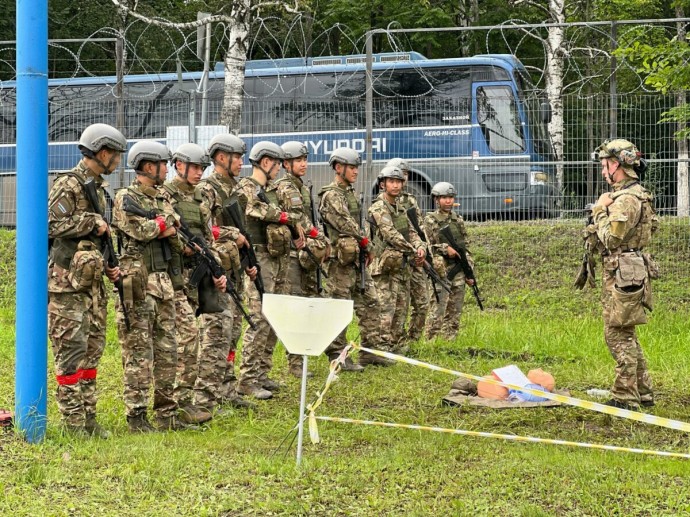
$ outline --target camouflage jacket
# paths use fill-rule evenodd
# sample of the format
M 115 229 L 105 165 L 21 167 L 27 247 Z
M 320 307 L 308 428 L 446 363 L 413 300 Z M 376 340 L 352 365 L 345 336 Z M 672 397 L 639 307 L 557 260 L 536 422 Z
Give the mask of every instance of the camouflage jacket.
M 382 193 L 375 201 L 369 209 L 368 214 L 375 224 L 373 225 L 377 243 L 382 243 L 383 249 L 390 248 L 403 253 L 414 253 L 420 248 L 426 251 L 426 246 L 414 229 L 407 216 L 405 208 L 399 203 L 393 204 L 389 203 Z
M 595 205 L 592 210 L 594 225 L 599 242 L 598 248 L 605 253 L 614 253 L 628 249 L 642 250 L 650 242 L 652 233 L 658 229 L 658 220 L 653 208 L 651 194 L 639 184 L 637 180 L 627 178 L 614 184 L 610 195 L 614 202 L 607 207 Z
M 280 204 L 289 214 L 294 214 L 295 217 L 299 218 L 299 224 L 307 236 L 314 227 L 318 230 L 318 234 L 315 239 L 322 240 L 326 239 L 324 234 L 311 219 L 311 202 L 309 190 L 304 184 L 302 180 L 303 179 L 288 173 L 275 183 Z
M 240 180 L 236 189 L 235 193 L 239 199 L 246 216 L 267 223 L 280 223 L 281 215 L 284 210 L 279 205 L 267 204 L 259 198 L 259 192 L 262 188 L 269 197 L 277 196 L 277 188 L 275 183 L 269 181 L 263 188 L 253 177 L 245 177 Z M 288 213 L 288 224 L 298 224 L 300 221 L 300 217 L 294 214 Z
M 444 212 L 436 210 L 427 214 L 425 221 L 425 229 L 434 254 L 442 256 L 448 260 L 448 244 L 444 238 L 440 235 L 440 231 L 444 226 L 449 226 L 458 244 L 467 246 L 467 233 L 462 216 L 452 211 L 448 212 Z
M 202 229 L 203 236 L 207 243 L 213 243 L 213 236 L 211 230 L 211 212 L 200 190 L 182 180 L 179 176 L 175 176 L 173 179 L 165 183 L 163 190 L 168 192 L 170 201 L 174 208 L 179 201 L 195 202 L 198 203 L 201 217 L 204 222 Z
M 319 212 L 325 224 L 330 228 L 328 236 L 334 243 L 339 236 L 349 236 L 360 240 L 368 233 L 365 227 L 364 235 L 359 223 L 359 213 L 363 208 L 357 199 L 354 187 L 341 185 L 337 182 L 333 182 L 322 189 L 319 193 L 320 201 Z M 373 253 L 373 243 L 368 243 L 367 252 Z
M 235 178 L 214 171 L 209 177 L 202 180 L 197 188 L 200 189 L 212 214 L 212 224 L 219 227 L 224 240 L 230 240 L 234 241 L 238 239 L 240 232 L 236 227 L 225 224 L 222 217 L 222 210 L 224 206 L 224 201 L 232 197 L 233 192 L 238 184 Z

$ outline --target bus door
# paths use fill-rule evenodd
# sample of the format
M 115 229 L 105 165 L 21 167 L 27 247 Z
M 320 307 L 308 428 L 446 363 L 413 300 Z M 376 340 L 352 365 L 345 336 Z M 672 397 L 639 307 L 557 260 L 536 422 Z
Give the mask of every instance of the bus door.
M 507 82 L 473 83 L 472 94 L 472 161 L 475 178 L 475 196 L 467 202 L 472 204 L 471 211 L 477 214 L 503 214 L 525 209 L 522 197 L 529 192 L 530 165 L 524 129 L 524 122 L 521 118 L 512 84 Z

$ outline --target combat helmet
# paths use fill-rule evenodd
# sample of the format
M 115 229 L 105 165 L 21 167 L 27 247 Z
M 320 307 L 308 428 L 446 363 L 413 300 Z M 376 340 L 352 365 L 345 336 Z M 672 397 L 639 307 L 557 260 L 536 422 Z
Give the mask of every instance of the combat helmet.
M 431 193 L 431 197 L 453 196 L 457 195 L 456 194 L 456 190 L 454 186 L 450 183 L 446 182 L 439 182 L 432 187 Z
M 207 152 L 211 159 L 217 151 L 223 151 L 229 153 L 234 153 L 242 155 L 246 154 L 246 145 L 244 141 L 238 137 L 232 134 L 219 134 L 212 138 L 209 144 Z
M 401 158 L 394 158 L 390 160 L 389 160 L 386 165 L 388 167 L 390 166 L 397 167 L 403 171 L 403 173 L 408 173 L 411 169 L 409 163 L 405 160 Z
M 85 155 L 91 157 L 104 147 L 119 152 L 125 152 L 127 147 L 127 141 L 123 134 L 116 128 L 107 124 L 99 123 L 88 126 L 82 133 L 79 140 L 79 147 Z
M 336 163 L 340 163 L 346 165 L 356 166 L 359 167 L 362 162 L 359 153 L 353 149 L 346 147 L 341 147 L 332 151 L 329 161 L 329 165 L 334 169 Z
M 289 141 L 280 146 L 284 154 L 284 159 L 288 160 L 305 156 L 308 156 L 309 153 L 307 147 L 303 142 L 293 141 Z
M 128 154 L 127 165 L 131 168 L 137 170 L 142 161 L 157 162 L 168 161 L 172 158 L 171 153 L 167 146 L 159 142 L 151 140 L 144 140 L 136 143 L 132 146 Z
M 639 178 L 638 174 L 643 173 L 647 168 L 647 162 L 642 158 L 642 154 L 632 142 L 624 139 L 605 140 L 592 154 L 593 161 L 596 161 L 607 158 L 612 158 L 619 162 L 627 175 L 635 179 Z
M 281 161 L 284 157 L 284 153 L 280 146 L 270 141 L 258 141 L 251 149 L 249 156 L 249 161 L 253 164 L 258 164 L 262 158 L 267 156 Z
M 174 163 L 178 161 L 189 164 L 197 164 L 206 167 L 211 163 L 210 157 L 202 147 L 194 143 L 184 143 L 177 147 L 172 156 L 172 162 Z
M 385 166 L 380 172 L 378 177 L 380 181 L 382 181 L 388 178 L 394 179 L 398 179 L 404 181 L 405 179 L 403 171 L 399 167 L 395 166 Z

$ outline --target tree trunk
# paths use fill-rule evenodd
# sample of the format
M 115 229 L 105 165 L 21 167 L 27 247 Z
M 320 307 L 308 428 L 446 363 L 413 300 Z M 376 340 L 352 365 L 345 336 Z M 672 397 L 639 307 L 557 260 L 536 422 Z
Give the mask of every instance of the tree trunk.
M 563 156 L 564 132 L 563 128 L 564 116 L 562 97 L 563 82 L 564 38 L 564 27 L 549 27 L 547 41 L 546 85 L 546 93 L 552 108 L 552 119 L 548 126 L 557 160 L 562 161 Z M 565 13 L 564 0 L 549 0 L 549 7 L 552 23 L 565 23 Z M 559 164 L 556 169 L 556 181 L 558 190 L 562 193 L 564 185 L 564 167 Z
M 677 216 L 688 217 L 690 214 L 690 187 L 688 173 L 689 166 L 688 161 L 689 152 L 688 147 L 688 139 L 685 137 L 678 141 L 677 187 Z M 681 91 L 676 94 L 676 106 L 681 107 L 687 105 L 687 95 L 685 91 Z M 686 37 L 685 27 L 684 23 L 679 22 L 677 25 L 677 38 L 679 42 L 685 41 Z M 676 18 L 684 18 L 684 10 L 679 4 L 676 8 Z M 685 121 L 678 121 L 676 131 L 681 131 L 687 128 L 687 124 Z
M 245 69 L 247 56 L 246 42 L 248 34 L 248 24 L 247 20 L 251 0 L 242 0 L 242 6 L 238 8 L 239 13 L 235 17 L 236 22 L 229 27 L 230 33 L 230 43 L 225 58 L 224 96 L 220 119 L 221 124 L 227 126 L 230 132 L 234 134 L 239 134 L 241 127 L 244 90 Z

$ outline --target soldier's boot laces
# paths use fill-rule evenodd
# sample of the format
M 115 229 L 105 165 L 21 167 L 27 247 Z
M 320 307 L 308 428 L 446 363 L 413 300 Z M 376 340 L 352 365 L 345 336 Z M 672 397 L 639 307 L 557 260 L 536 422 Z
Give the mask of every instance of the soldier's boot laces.
M 259 400 L 265 400 L 269 399 L 273 397 L 273 393 L 270 391 L 257 384 L 251 384 L 249 385 L 241 385 L 237 387 L 237 392 L 243 395 L 252 397 Z
M 95 415 L 87 416 L 84 428 L 87 433 L 92 436 L 98 438 L 106 440 L 111 437 L 111 433 L 100 425 L 97 421 Z
M 295 377 L 301 378 L 302 376 L 303 367 L 302 363 L 291 363 L 289 366 L 289 371 L 288 369 L 289 374 Z M 313 373 L 308 371 L 307 374 L 307 378 L 309 378 L 313 377 Z
M 172 415 L 164 417 L 156 417 L 156 424 L 159 431 L 176 431 L 195 430 L 199 430 L 199 426 L 184 423 L 175 415 Z
M 200 424 L 211 420 L 213 416 L 212 412 L 203 407 L 188 405 L 179 409 L 179 418 L 183 423 L 190 424 Z
M 260 383 L 261 387 L 267 390 L 272 392 L 276 392 L 280 391 L 283 386 L 278 382 L 267 377 L 262 379 L 261 379 Z
M 128 416 L 127 419 L 128 428 L 129 432 L 134 433 L 146 433 L 155 432 L 156 430 L 151 424 L 148 420 L 146 414 L 141 414 L 133 416 Z

